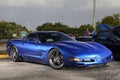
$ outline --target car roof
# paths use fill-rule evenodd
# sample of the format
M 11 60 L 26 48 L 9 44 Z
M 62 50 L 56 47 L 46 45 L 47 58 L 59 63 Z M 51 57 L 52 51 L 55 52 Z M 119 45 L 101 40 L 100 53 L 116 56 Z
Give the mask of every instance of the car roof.
M 35 32 L 31 32 L 33 33 L 37 33 L 35 34 L 42 33 L 61 33 L 58 31 L 37 31 Z

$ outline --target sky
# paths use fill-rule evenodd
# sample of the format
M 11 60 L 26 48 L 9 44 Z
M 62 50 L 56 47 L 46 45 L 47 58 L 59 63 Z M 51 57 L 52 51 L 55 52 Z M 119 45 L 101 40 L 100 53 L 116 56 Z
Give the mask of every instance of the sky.
M 92 24 L 93 22 L 93 0 L 0 0 L 0 21 L 6 21 L 15 22 L 18 24 L 25 26 L 30 29 L 35 30 L 35 29 L 38 25 L 42 25 L 44 23 L 49 22 L 53 23 L 58 22 L 60 22 L 64 24 L 68 25 L 72 27 L 79 27 L 80 25 L 87 24 Z M 96 21 L 99 21 L 106 16 L 116 14 L 120 14 L 120 0 L 96 0 Z

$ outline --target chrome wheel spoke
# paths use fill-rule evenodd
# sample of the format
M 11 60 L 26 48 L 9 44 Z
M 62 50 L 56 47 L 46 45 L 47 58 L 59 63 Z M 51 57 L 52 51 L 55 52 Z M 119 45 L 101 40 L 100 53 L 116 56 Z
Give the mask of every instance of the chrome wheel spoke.
M 59 51 L 55 49 L 56 50 L 51 51 L 49 58 L 50 65 L 54 68 L 56 69 L 61 68 L 64 64 L 63 59 Z
M 10 52 L 10 56 L 13 61 L 16 62 L 20 61 L 18 54 L 18 51 L 16 47 L 12 47 Z
M 13 49 L 13 57 L 12 55 L 13 59 L 15 59 L 17 58 L 17 53 L 15 49 Z

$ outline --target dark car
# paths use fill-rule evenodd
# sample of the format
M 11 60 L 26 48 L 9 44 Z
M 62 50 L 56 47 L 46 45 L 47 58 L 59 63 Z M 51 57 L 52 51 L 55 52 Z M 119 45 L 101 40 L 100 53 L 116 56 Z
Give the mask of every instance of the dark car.
M 93 39 L 93 37 L 91 36 L 79 36 L 75 38 L 77 41 L 87 42 L 91 42 Z
M 104 45 L 110 49 L 113 53 L 114 59 L 120 59 L 120 26 L 118 26 L 114 28 L 113 28 L 110 26 L 105 24 L 102 24 L 98 25 L 101 30 L 101 32 L 97 34 L 98 35 L 94 37 L 94 41 L 98 42 Z

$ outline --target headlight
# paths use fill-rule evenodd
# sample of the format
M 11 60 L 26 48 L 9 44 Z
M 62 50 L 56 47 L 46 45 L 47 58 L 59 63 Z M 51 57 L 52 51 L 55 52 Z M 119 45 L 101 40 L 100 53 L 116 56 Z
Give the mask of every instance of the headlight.
M 68 60 L 78 62 L 94 62 L 96 60 L 92 59 L 86 59 L 88 58 L 85 59 L 75 58 L 71 58 Z
M 71 61 L 80 62 L 83 60 L 79 58 L 70 58 L 69 60 Z

